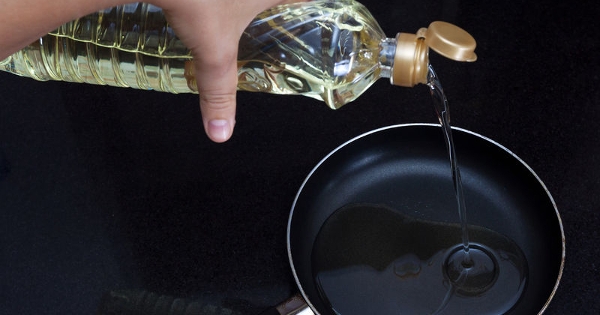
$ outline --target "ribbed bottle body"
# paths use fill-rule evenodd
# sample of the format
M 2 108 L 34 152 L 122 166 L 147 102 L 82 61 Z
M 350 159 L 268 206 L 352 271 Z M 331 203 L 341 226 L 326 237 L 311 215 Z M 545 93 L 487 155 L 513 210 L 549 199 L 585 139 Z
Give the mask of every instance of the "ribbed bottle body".
M 43 81 L 54 80 L 146 89 L 176 93 L 187 93 L 196 91 L 195 83 L 191 85 L 193 74 L 186 74 L 186 69 L 193 68 L 189 50 L 181 43 L 167 23 L 161 9 L 144 3 L 135 3 L 111 8 L 91 14 L 65 24 L 0 63 L 2 70 Z

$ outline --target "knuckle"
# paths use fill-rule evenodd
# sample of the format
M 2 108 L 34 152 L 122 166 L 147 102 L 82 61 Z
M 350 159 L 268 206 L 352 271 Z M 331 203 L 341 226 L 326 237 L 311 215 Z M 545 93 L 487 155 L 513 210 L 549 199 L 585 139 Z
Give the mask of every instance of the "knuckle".
M 235 93 L 216 93 L 204 91 L 200 93 L 200 103 L 203 109 L 210 110 L 222 110 L 227 109 L 231 107 L 235 104 L 235 100 L 236 98 Z

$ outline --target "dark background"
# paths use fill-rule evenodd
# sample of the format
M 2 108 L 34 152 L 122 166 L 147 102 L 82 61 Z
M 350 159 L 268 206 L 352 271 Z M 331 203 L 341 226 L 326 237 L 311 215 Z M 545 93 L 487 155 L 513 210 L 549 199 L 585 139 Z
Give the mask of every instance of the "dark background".
M 235 136 L 226 144 L 213 144 L 203 135 L 196 95 L 181 95 L 55 82 L 41 83 L 0 72 L 0 314 L 92 314 L 103 291 L 131 289 L 208 301 L 255 314 L 297 292 L 287 259 L 285 239 L 288 214 L 299 186 L 316 163 L 338 145 L 364 132 L 387 125 L 416 122 L 437 122 L 427 87 L 398 88 L 381 79 L 358 100 L 336 111 L 305 97 L 240 93 Z M 596 314 L 600 309 L 599 243 L 600 209 L 600 133 L 597 124 L 600 119 L 598 37 L 600 9 L 596 1 L 408 1 L 374 0 L 365 2 L 390 38 L 398 31 L 413 32 L 435 20 L 446 20 L 467 29 L 478 41 L 478 62 L 471 64 L 452 63 L 432 54 L 431 61 L 442 81 L 452 108 L 453 125 L 474 131 L 505 145 L 533 168 L 551 191 L 563 220 L 567 243 L 567 260 L 561 284 L 546 314 Z

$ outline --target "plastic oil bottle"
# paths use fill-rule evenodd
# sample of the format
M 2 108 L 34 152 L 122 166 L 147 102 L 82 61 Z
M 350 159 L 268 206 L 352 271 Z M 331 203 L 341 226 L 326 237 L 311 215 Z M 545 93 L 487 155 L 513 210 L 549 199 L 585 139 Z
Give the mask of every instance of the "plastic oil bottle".
M 394 38 L 387 38 L 369 11 L 361 4 L 353 0 L 318 0 L 278 6 L 260 13 L 245 30 L 239 42 L 238 63 L 238 90 L 264 92 L 279 94 L 299 94 L 322 100 L 331 108 L 337 108 L 357 98 L 379 78 L 389 78 L 392 84 L 409 87 L 427 81 L 429 47 L 444 56 L 459 61 L 475 61 L 475 40 L 462 29 L 444 22 L 434 22 L 427 28 L 420 29 L 416 34 L 400 33 Z M 160 8 L 144 3 L 135 3 L 115 7 L 89 15 L 68 23 L 0 62 L 1 70 L 43 81 L 56 80 L 146 89 L 176 93 L 197 93 L 192 55 L 174 33 Z

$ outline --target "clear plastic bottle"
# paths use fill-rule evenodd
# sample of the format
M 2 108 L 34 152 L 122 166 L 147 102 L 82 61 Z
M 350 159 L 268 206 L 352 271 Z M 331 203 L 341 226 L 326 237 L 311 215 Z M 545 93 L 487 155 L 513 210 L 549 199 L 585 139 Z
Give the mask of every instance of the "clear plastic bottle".
M 396 38 L 388 38 L 368 10 L 361 4 L 353 0 L 318 0 L 280 6 L 264 11 L 255 18 L 244 32 L 239 43 L 238 64 L 238 90 L 264 92 L 279 94 L 300 94 L 322 100 L 332 108 L 337 108 L 355 99 L 379 78 L 389 78 L 392 84 L 409 87 L 426 82 L 429 46 L 448 58 L 461 61 L 475 61 L 475 41 L 468 33 L 453 25 L 442 22 L 435 22 L 415 34 L 399 33 Z M 197 93 L 191 52 L 182 44 L 167 22 L 160 8 L 144 3 L 134 3 L 104 10 L 68 23 L 0 62 L 0 70 L 40 80 L 55 80 L 147 89 L 176 93 Z

